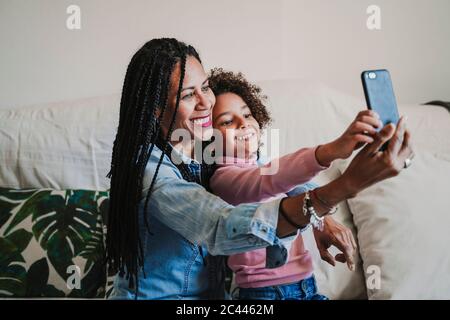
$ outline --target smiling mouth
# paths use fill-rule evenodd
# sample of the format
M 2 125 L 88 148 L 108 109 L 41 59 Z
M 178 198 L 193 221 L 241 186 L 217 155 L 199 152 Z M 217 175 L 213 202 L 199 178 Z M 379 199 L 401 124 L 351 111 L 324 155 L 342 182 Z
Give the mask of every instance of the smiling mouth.
M 209 116 L 199 118 L 191 119 L 190 121 L 196 126 L 208 127 L 212 125 L 211 115 L 207 115 Z
M 254 132 L 241 136 L 237 137 L 234 138 L 238 141 L 247 141 L 251 138 L 255 136 L 257 134 Z

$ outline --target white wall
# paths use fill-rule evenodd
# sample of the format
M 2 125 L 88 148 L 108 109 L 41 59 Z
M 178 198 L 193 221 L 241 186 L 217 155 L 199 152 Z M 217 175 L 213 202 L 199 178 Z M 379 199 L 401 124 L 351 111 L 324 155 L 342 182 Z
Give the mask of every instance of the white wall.
M 0 0 L 0 108 L 120 92 L 126 67 L 132 54 L 146 41 L 154 37 L 173 36 L 192 44 L 199 50 L 206 68 L 219 66 L 242 71 L 252 80 L 259 80 L 292 77 L 315 78 L 343 91 L 362 97 L 359 75 L 363 69 L 387 67 L 391 72 L 397 97 L 400 102 L 423 102 L 434 99 L 450 100 L 450 35 L 450 0 L 288 0 L 278 1 L 244 0 L 213 1 L 209 0 L 174 1 L 114 0 Z M 381 7 L 381 30 L 371 31 L 366 28 L 366 9 L 371 3 Z M 72 3 L 81 7 L 81 30 L 66 29 L 67 8 Z

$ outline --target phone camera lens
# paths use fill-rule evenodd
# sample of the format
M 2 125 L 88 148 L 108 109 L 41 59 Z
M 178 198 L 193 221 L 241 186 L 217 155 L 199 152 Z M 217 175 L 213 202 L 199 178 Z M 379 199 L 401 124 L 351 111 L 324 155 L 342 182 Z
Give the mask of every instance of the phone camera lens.
M 368 75 L 369 79 L 375 79 L 376 77 L 376 73 L 372 72 L 371 71 Z

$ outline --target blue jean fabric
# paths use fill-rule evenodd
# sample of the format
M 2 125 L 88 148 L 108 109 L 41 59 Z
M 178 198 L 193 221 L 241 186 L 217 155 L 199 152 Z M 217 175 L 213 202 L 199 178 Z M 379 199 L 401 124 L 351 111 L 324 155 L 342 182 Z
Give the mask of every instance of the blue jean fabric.
M 148 207 L 148 213 L 144 212 L 145 197 L 162 152 L 155 146 L 146 168 L 143 184 L 143 196 L 139 206 L 139 228 L 144 254 L 144 268 L 139 273 L 137 296 L 134 288 L 129 288 L 127 277 L 116 275 L 111 299 L 203 299 L 209 287 L 205 255 L 228 255 L 273 246 L 268 259 L 268 263 L 280 261 L 283 265 L 287 258 L 287 250 L 276 235 L 280 198 L 267 203 L 242 204 L 234 207 L 207 191 L 200 184 L 185 181 L 177 167 L 164 155 Z M 195 176 L 200 173 L 200 164 L 188 158 L 182 160 L 189 164 L 189 169 Z M 149 223 L 149 230 L 147 230 L 145 220 Z
M 314 275 L 298 282 L 290 284 L 257 288 L 239 288 L 234 298 L 238 300 L 328 300 L 327 297 L 318 293 L 316 281 Z

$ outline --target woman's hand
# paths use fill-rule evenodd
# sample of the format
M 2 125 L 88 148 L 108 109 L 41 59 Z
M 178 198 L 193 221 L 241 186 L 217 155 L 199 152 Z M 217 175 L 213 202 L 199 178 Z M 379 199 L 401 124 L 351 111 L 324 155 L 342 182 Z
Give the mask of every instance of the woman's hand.
M 320 255 L 323 260 L 335 267 L 335 261 L 346 263 L 348 267 L 352 272 L 355 268 L 354 255 L 357 245 L 352 233 L 350 229 L 334 220 L 332 217 L 328 216 L 324 218 L 324 228 L 322 232 L 314 228 L 313 232 Z M 332 246 L 334 246 L 342 252 L 333 257 L 328 249 Z
M 331 162 L 337 159 L 347 159 L 356 150 L 360 149 L 363 145 L 372 143 L 378 128 L 382 127 L 382 124 L 377 113 L 370 110 L 365 110 L 358 113 L 357 117 L 355 119 L 341 136 L 335 140 L 327 144 L 319 146 L 316 152 L 316 157 L 319 163 L 324 166 L 329 166 Z
M 355 157 L 340 178 L 347 190 L 353 195 L 366 188 L 378 182 L 397 175 L 404 169 L 406 159 L 412 159 L 414 155 L 413 149 L 411 143 L 411 137 L 410 133 L 406 128 L 405 120 L 402 116 L 396 128 L 393 124 L 386 125 L 380 132 L 376 134 L 373 143 L 366 145 Z M 388 148 L 384 151 L 379 151 L 382 145 L 389 140 Z

